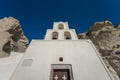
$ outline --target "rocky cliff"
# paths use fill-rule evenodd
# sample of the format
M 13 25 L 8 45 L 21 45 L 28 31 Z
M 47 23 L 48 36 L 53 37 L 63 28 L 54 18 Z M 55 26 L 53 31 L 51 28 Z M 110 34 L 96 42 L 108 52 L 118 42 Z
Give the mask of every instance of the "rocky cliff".
M 107 66 L 114 74 L 115 72 L 113 71 L 115 70 L 120 78 L 120 25 L 116 26 L 117 27 L 113 26 L 113 24 L 109 21 L 106 21 L 102 22 L 97 22 L 93 24 L 87 32 L 80 34 L 78 36 L 79 39 L 87 39 L 85 38 L 89 39 L 87 38 L 91 39 L 94 44 L 100 53 L 103 58 L 105 62 L 106 64 L 107 62 Z M 114 69 L 114 70 L 113 70 L 111 70 L 111 65 L 113 69 Z
M 22 29 L 18 20 L 12 17 L 6 17 L 2 19 L 0 19 L 0 57 L 2 57 L 9 56 L 11 51 L 18 52 L 24 52 L 26 50 L 27 46 L 26 44 L 28 43 L 28 40 L 23 33 Z

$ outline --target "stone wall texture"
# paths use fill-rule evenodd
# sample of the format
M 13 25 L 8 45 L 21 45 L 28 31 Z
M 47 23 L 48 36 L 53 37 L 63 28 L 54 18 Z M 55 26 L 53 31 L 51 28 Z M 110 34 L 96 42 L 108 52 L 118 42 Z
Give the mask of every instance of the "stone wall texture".
M 21 53 L 25 51 L 27 47 L 28 40 L 23 33 L 23 31 L 20 24 L 18 20 L 12 17 L 6 17 L 2 19 L 0 19 L 0 57 L 4 57 L 9 56 L 11 51 L 17 52 L 21 52 Z

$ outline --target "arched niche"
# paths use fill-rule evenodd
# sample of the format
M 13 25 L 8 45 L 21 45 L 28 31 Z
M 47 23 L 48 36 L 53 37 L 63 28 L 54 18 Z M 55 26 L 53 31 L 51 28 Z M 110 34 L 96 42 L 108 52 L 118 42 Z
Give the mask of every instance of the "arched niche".
M 66 31 L 64 33 L 64 39 L 68 40 L 71 39 L 71 35 L 70 32 Z
M 58 32 L 54 31 L 52 34 L 52 39 L 54 40 L 58 39 Z
M 58 29 L 64 29 L 64 25 L 61 23 L 58 25 Z

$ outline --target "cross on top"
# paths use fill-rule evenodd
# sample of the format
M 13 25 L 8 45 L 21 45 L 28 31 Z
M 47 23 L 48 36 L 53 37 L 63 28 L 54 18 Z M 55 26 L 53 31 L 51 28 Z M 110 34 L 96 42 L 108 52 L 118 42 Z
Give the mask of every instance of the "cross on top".
M 58 80 L 58 76 L 57 75 L 53 78 L 56 80 Z
M 67 78 L 65 75 L 61 78 L 64 80 L 68 79 Z

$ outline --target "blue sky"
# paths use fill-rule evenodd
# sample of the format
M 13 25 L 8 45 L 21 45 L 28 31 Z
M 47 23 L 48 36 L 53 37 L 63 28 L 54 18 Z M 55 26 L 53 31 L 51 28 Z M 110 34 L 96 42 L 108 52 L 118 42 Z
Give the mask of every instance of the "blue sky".
M 45 34 L 47 29 L 52 27 L 54 21 L 68 21 L 70 26 L 70 28 L 75 28 L 77 33 L 81 33 L 87 31 L 92 24 L 97 21 L 102 21 L 107 20 L 112 21 L 113 24 L 116 25 L 120 23 L 120 0 L 0 0 L 0 18 L 11 16 L 18 19 L 23 29 L 25 34 L 29 40 L 34 39 L 41 39 L 43 38 Z

